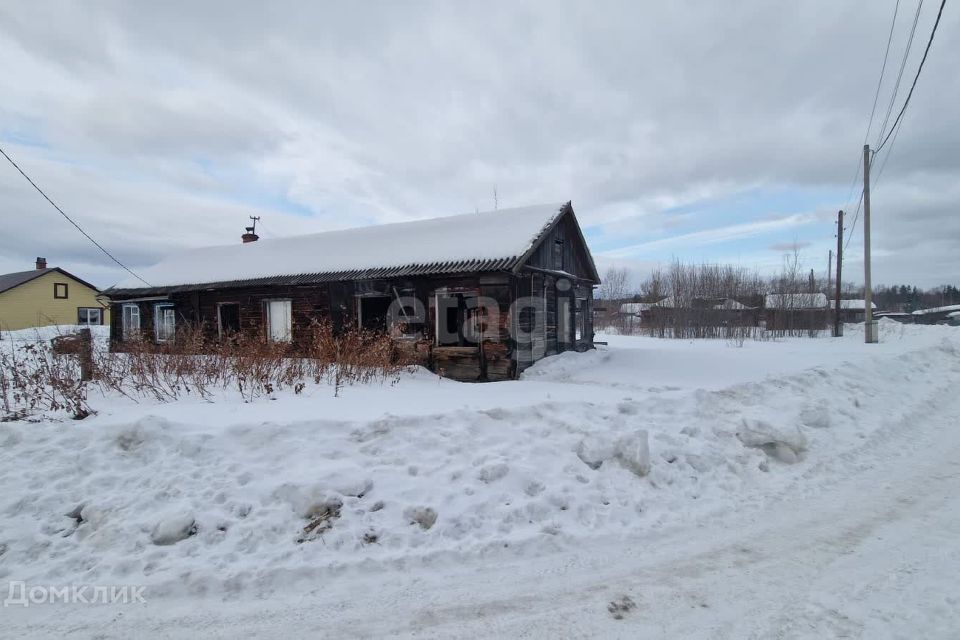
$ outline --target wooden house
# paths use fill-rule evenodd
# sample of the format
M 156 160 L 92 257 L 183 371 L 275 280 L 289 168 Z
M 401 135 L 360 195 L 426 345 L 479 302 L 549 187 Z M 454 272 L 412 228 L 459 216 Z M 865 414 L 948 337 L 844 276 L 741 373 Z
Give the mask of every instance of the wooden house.
M 107 291 L 114 309 L 110 341 L 118 350 L 129 339 L 175 340 L 179 326 L 202 326 L 212 339 L 239 331 L 256 333 L 266 340 L 290 343 L 293 354 L 316 320 L 328 320 L 336 332 L 353 325 L 388 333 L 423 357 L 423 363 L 435 371 L 459 380 L 501 380 L 513 378 L 540 358 L 568 350 L 583 350 L 593 347 L 592 288 L 599 283 L 598 273 L 570 202 L 258 241 L 250 229 L 240 244 L 191 250 L 169 257 L 140 274 L 148 284 L 131 279 Z
M 784 330 L 820 330 L 826 328 L 828 315 L 827 298 L 824 293 L 775 293 L 764 296 L 764 313 L 766 329 L 779 331 Z
M 0 275 L 0 330 L 14 330 L 53 325 L 98 325 L 108 323 L 108 305 L 101 297 L 96 287 L 59 267 L 48 267 L 46 259 L 38 256 L 33 270 Z
M 916 310 L 911 313 L 914 323 L 919 324 L 948 324 L 952 316 L 950 314 L 960 311 L 960 304 L 956 304 Z
M 866 307 L 866 301 L 863 299 L 842 299 L 840 302 L 840 314 L 841 322 L 846 323 L 860 323 L 865 321 Z M 835 301 L 830 301 L 828 305 L 832 314 L 836 312 L 835 305 Z M 871 310 L 875 311 L 877 308 L 876 304 L 871 302 Z

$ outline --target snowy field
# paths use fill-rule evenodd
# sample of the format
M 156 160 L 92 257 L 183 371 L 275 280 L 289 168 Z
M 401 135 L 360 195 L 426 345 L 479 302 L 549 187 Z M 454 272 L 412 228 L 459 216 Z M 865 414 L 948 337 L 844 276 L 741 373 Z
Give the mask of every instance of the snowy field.
M 539 362 L 520 381 L 477 385 L 452 382 L 419 370 L 391 384 L 347 387 L 336 397 L 327 385 L 246 403 L 229 396 L 165 404 L 91 395 L 95 415 L 87 419 L 0 423 L 0 587 L 4 596 L 10 581 L 41 587 L 143 585 L 146 604 L 35 604 L 0 608 L 0 637 L 380 637 L 435 637 L 954 638 L 960 620 L 960 328 L 881 322 L 881 345 L 863 345 L 862 328 L 848 325 L 846 337 L 735 343 L 608 336 L 610 345 L 585 354 L 568 353 Z

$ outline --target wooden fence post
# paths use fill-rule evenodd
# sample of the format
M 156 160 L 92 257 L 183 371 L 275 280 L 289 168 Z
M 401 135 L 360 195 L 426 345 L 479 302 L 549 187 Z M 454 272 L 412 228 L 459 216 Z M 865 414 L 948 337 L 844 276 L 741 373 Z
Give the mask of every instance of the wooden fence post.
M 80 346 L 78 354 L 80 369 L 81 381 L 85 382 L 93 380 L 93 343 L 91 330 L 88 328 L 84 328 L 79 331 L 80 341 Z

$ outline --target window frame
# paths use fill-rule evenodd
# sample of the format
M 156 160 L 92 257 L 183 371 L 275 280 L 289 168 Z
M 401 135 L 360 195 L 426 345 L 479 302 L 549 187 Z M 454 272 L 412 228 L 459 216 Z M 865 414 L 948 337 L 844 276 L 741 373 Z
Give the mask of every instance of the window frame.
M 121 306 L 121 332 L 124 340 L 135 338 L 139 335 L 142 321 L 139 304 L 135 303 L 123 303 Z M 132 327 L 132 320 L 135 315 L 136 319 L 136 327 Z M 128 315 L 131 321 L 128 323 Z
M 78 307 L 77 310 L 78 314 L 77 319 L 77 326 L 99 326 L 103 324 L 103 309 L 100 307 Z M 91 311 L 97 311 L 97 322 L 93 323 L 89 322 L 89 316 Z M 86 322 L 81 322 L 81 312 L 86 312 Z
M 392 295 L 377 293 L 365 293 L 363 294 L 356 294 L 357 327 L 362 330 L 365 329 L 363 314 L 363 304 L 364 300 L 384 299 L 388 300 L 387 312 L 384 316 L 384 326 L 380 331 L 389 332 L 389 307 L 393 299 Z M 368 329 L 374 331 L 377 329 Z
M 53 295 L 54 299 L 60 300 L 64 300 L 69 299 L 69 290 L 68 283 L 56 282 L 52 284 L 54 285 Z M 62 287 L 62 295 L 59 295 L 60 287 Z
M 270 298 L 263 301 L 264 306 L 263 310 L 264 314 L 266 328 L 265 337 L 268 342 L 287 343 L 292 343 L 292 337 L 293 322 L 292 317 L 292 299 L 286 298 Z M 273 335 L 273 322 L 271 312 L 271 307 L 272 303 L 286 303 L 287 309 L 287 329 L 285 338 L 281 339 L 275 339 Z
M 475 291 L 464 291 L 441 289 L 436 289 L 432 297 L 431 302 L 434 318 L 434 333 L 433 342 L 436 347 L 461 347 L 478 346 L 482 340 L 480 333 L 481 308 L 485 314 L 485 309 L 477 305 L 476 301 L 479 296 Z M 445 326 L 441 332 L 441 326 L 446 325 L 448 319 L 446 315 L 447 310 L 456 309 L 457 322 L 456 342 L 445 341 L 441 343 L 441 335 L 445 336 L 447 340 L 451 339 L 453 334 L 449 331 L 449 326 Z M 447 303 L 441 305 L 441 300 L 447 301 L 456 300 L 456 306 Z
M 176 331 L 176 309 L 174 303 L 170 302 L 160 302 L 153 305 L 154 317 L 154 338 L 157 343 L 166 343 L 175 341 Z M 161 337 L 161 330 L 165 310 L 171 310 L 173 322 L 172 325 L 172 335 L 165 337 Z

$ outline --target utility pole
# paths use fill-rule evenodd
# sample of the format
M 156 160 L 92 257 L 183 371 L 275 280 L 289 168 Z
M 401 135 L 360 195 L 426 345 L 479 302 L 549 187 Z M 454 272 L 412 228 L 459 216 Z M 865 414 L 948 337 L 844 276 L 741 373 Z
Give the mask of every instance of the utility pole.
M 843 334 L 843 325 L 841 321 L 841 317 L 840 308 L 842 273 L 843 235 L 843 225 L 844 213 L 841 209 L 838 213 L 837 224 L 837 250 L 836 273 L 835 307 L 834 312 L 834 337 L 841 337 Z
M 826 290 L 828 297 L 832 286 L 832 275 L 833 253 L 832 249 L 828 251 L 828 264 L 827 275 Z
M 872 310 L 871 254 L 870 225 L 870 173 L 871 157 L 869 144 L 865 144 L 863 150 L 864 181 L 863 196 L 864 220 L 863 224 L 864 232 L 864 274 L 865 296 L 865 344 L 878 343 L 877 324 L 873 319 Z

